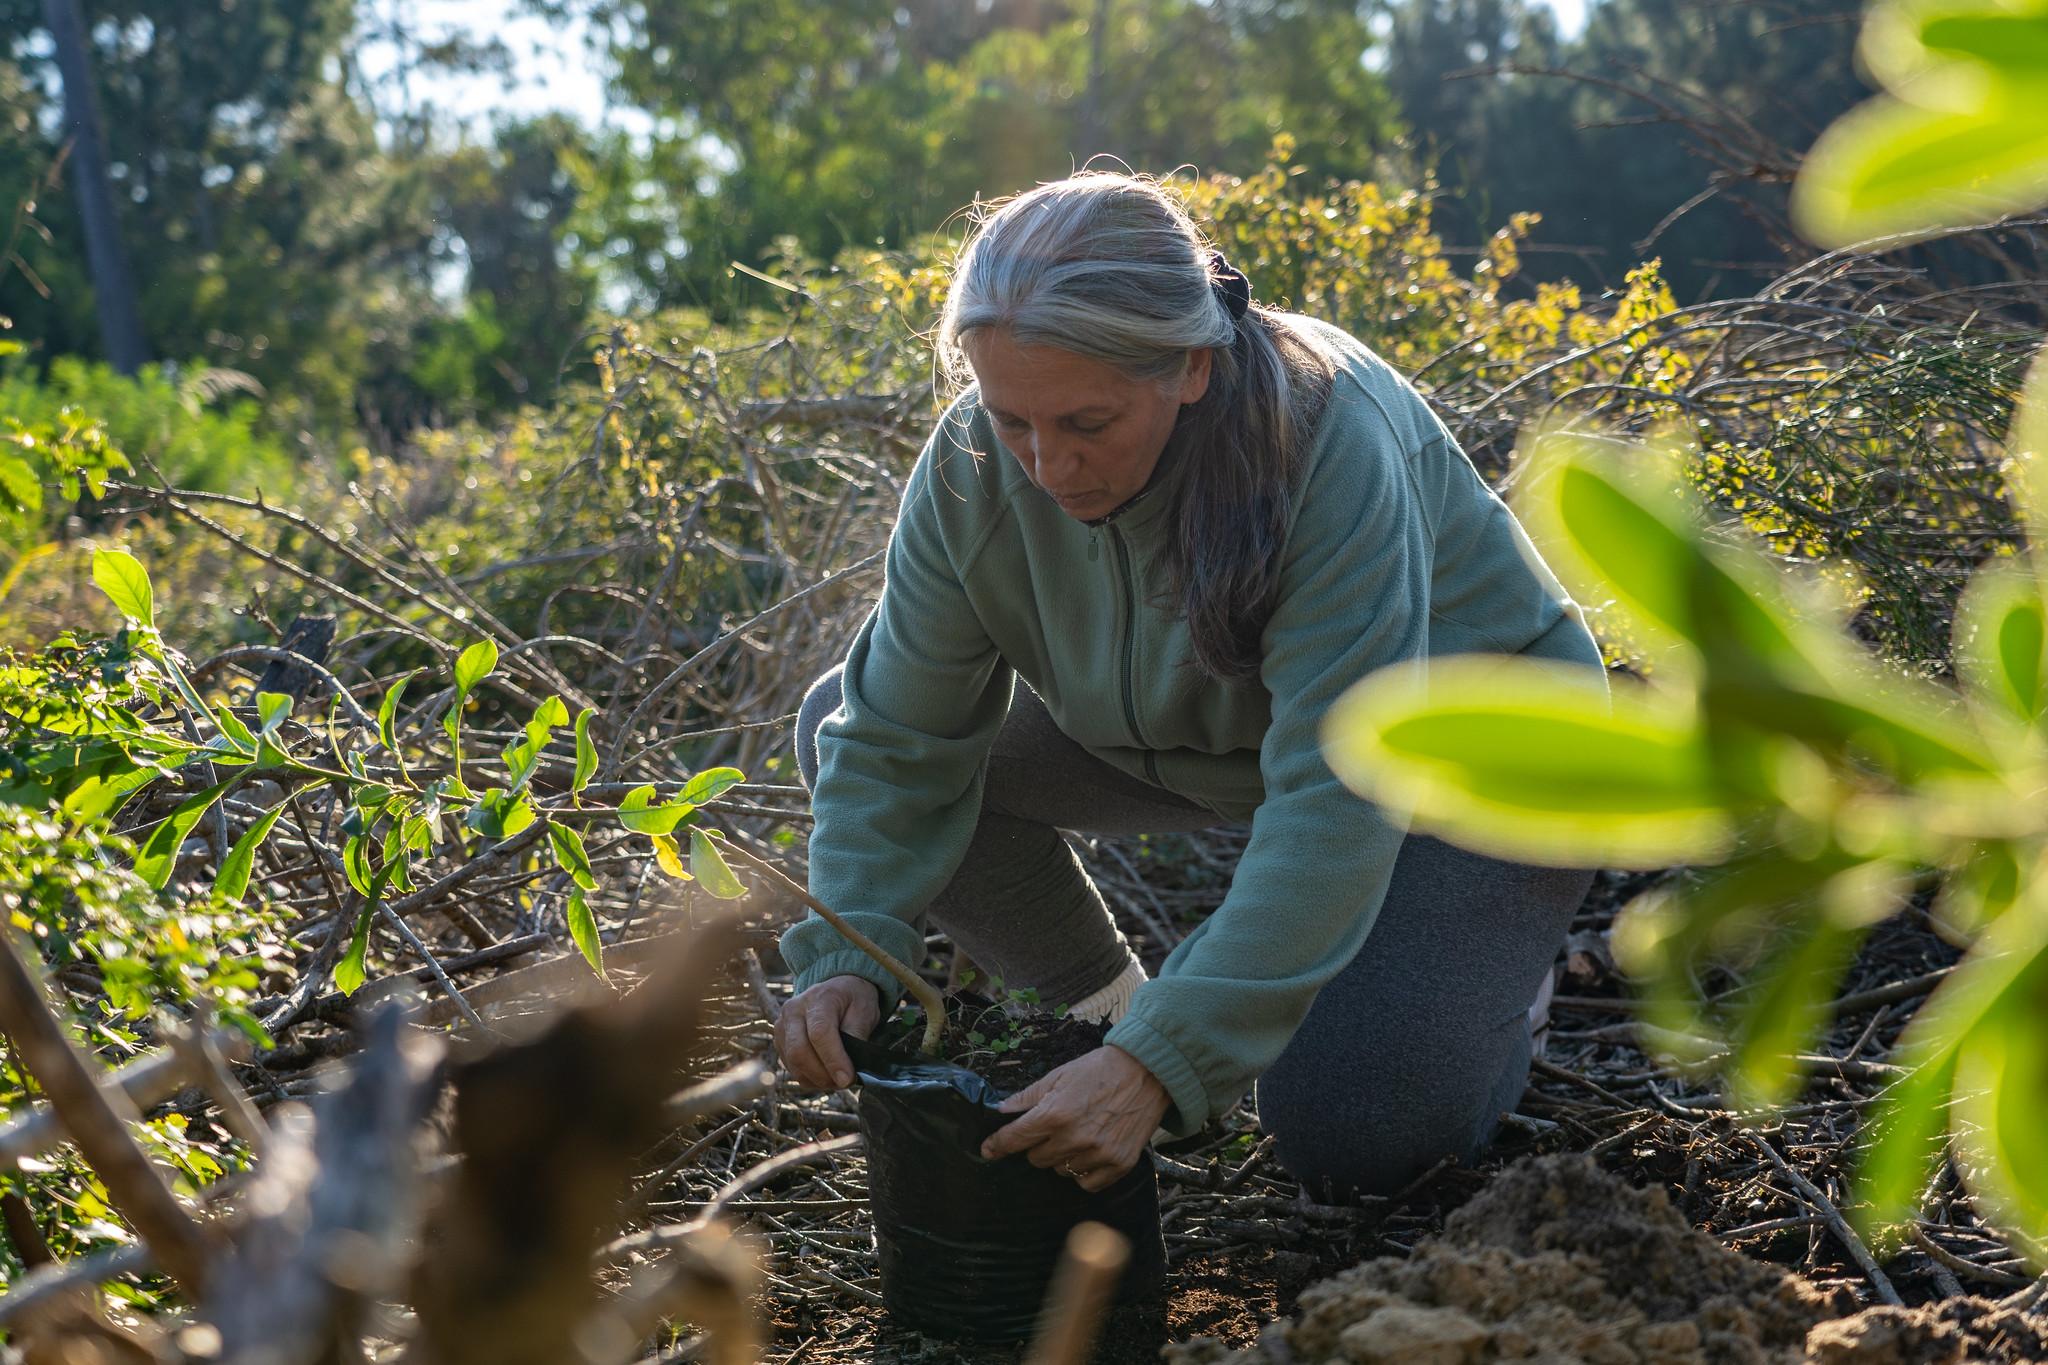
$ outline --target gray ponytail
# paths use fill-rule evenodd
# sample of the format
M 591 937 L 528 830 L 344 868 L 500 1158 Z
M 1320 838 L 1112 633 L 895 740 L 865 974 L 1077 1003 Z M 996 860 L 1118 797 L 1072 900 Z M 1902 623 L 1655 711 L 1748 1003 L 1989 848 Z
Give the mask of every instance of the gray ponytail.
M 1178 200 L 1154 180 L 1086 170 L 987 207 L 959 261 L 938 329 L 938 359 L 944 375 L 957 385 L 972 378 L 960 341 L 978 328 L 1004 328 L 1018 344 L 1054 347 L 1113 365 L 1135 381 L 1177 382 L 1194 347 L 1213 347 L 1211 375 L 1205 397 L 1185 408 L 1161 458 L 1170 527 L 1159 558 L 1165 599 L 1188 623 L 1198 666 L 1221 680 L 1249 683 L 1260 676 L 1260 640 L 1275 603 L 1293 485 L 1334 376 L 1332 359 L 1277 312 L 1254 303 L 1236 320 L 1211 286 L 1207 242 Z

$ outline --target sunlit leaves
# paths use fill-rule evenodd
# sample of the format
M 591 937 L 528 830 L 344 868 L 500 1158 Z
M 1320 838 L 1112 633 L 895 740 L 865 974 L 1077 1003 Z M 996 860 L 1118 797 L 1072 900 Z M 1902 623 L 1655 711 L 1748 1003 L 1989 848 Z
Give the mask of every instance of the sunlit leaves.
M 280 805 L 265 812 L 254 821 L 235 842 L 215 878 L 215 891 L 224 899 L 238 902 L 243 898 L 249 882 L 256 853 L 285 809 Z
M 581 793 L 588 784 L 596 770 L 598 759 L 595 746 L 589 733 L 590 721 L 595 713 L 593 708 L 586 707 L 577 715 L 574 726 L 575 762 L 571 787 L 572 793 Z
M 454 749 L 455 770 L 459 778 L 461 764 L 460 731 L 462 711 L 471 692 L 495 667 L 498 656 L 497 646 L 491 639 L 485 638 L 465 648 L 458 657 L 454 670 L 454 692 L 442 719 L 442 728 Z
M 608 979 L 603 966 L 601 942 L 595 917 L 589 905 L 583 887 L 577 887 L 569 894 L 565 915 L 567 926 L 573 941 L 593 971 L 602 978 Z
M 579 888 L 585 891 L 596 891 L 597 884 L 583 840 L 576 830 L 565 824 L 550 822 L 547 832 L 552 851 L 558 864 Z
M 175 866 L 181 845 L 199 820 L 235 781 L 231 779 L 205 789 L 179 803 L 156 828 L 136 855 L 135 870 L 147 884 L 160 890 L 166 885 Z
M 745 781 L 744 774 L 737 769 L 729 767 L 719 767 L 697 773 L 686 783 L 679 797 L 679 802 L 686 805 L 701 806 L 707 805 L 732 787 Z
M 1981 571 L 1970 584 L 1959 607 L 1955 636 L 1957 665 L 1974 703 L 1994 708 L 2024 724 L 2032 725 L 2048 706 L 2048 619 L 2039 585 L 2015 565 L 2003 565 Z
M 558 696 L 551 696 L 537 708 L 533 718 L 525 725 L 522 737 L 504 750 L 504 760 L 511 780 L 510 791 L 517 792 L 524 790 L 539 765 L 543 751 L 555 728 L 568 721 L 566 707 Z
M 712 895 L 722 898 L 736 898 L 746 894 L 746 888 L 732 872 L 707 831 L 693 827 L 690 831 L 691 843 L 690 869 L 699 884 Z
M 667 835 L 695 810 L 694 803 L 681 799 L 663 804 L 655 804 L 655 787 L 648 783 L 632 790 L 619 802 L 619 820 L 627 830 L 652 835 Z
M 1412 813 L 1417 826 L 1498 856 L 1569 865 L 1655 866 L 1717 858 L 1729 848 L 1737 825 L 1696 718 L 1684 701 L 1638 687 L 1616 686 L 1612 699 L 1592 669 L 1532 660 L 1474 658 L 1438 659 L 1426 674 L 1394 669 L 1382 671 L 1350 691 L 1332 708 L 1325 729 L 1325 752 L 1334 772 L 1356 790 L 1394 811 Z
M 516 835 L 533 823 L 535 816 L 534 806 L 526 794 L 510 792 L 501 787 L 491 787 L 465 812 L 464 820 L 467 827 L 491 839 L 503 839 Z
M 104 549 L 94 551 L 92 566 L 94 582 L 122 614 L 149 629 L 155 628 L 153 593 L 147 572 L 134 556 L 124 551 Z
M 2048 54 L 2048 11 L 2035 0 L 1996 4 L 1986 0 L 1879 0 L 1864 32 L 1860 52 L 1886 91 L 1841 117 L 1813 146 L 1794 188 L 1792 207 L 1801 231 L 1826 247 L 1844 246 L 1864 238 L 1988 221 L 2048 200 Z

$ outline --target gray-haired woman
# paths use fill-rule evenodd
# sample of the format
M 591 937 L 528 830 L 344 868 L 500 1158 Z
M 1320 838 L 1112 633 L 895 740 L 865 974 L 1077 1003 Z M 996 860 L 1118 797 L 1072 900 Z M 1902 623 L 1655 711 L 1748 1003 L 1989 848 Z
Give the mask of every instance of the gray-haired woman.
M 960 260 L 937 337 L 943 363 L 966 387 L 944 414 L 912 472 L 886 559 L 886 585 L 842 665 L 816 684 L 799 713 L 797 756 L 813 795 L 812 892 L 901 959 L 921 961 L 927 919 L 994 975 L 1112 1025 L 1101 1048 L 1052 1072 L 1004 1105 L 1020 1115 L 987 1142 L 990 1158 L 1017 1152 L 1099 1190 L 1133 1167 L 1151 1138 L 1192 1135 L 1257 1083 L 1256 1108 L 1281 1163 L 1326 1197 L 1396 1189 L 1445 1155 L 1474 1156 L 1527 1083 L 1532 1007 L 1592 875 L 1471 855 L 1418 833 L 1338 784 L 1317 745 L 1322 714 L 1344 689 L 1373 671 L 1455 652 L 1526 653 L 1601 667 L 1595 641 L 1520 529 L 1416 391 L 1356 338 L 1320 322 L 1263 307 L 1167 190 L 1142 178 L 1087 172 L 1016 196 L 984 217 Z M 1251 835 L 1226 896 L 1149 980 L 1060 831 L 1175 832 L 1249 819 Z M 825 1088 L 853 1079 L 838 1031 L 864 1037 L 898 998 L 892 979 L 814 916 L 781 940 L 798 989 L 776 1027 L 779 1053 L 796 1079 Z

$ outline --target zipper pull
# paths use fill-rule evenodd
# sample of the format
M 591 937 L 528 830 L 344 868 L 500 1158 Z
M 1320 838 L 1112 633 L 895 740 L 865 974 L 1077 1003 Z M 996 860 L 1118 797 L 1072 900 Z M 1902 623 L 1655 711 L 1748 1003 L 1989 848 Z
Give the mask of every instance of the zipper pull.
M 1091 563 L 1096 562 L 1099 557 L 1100 528 L 1096 526 L 1091 526 L 1088 544 L 1088 558 Z

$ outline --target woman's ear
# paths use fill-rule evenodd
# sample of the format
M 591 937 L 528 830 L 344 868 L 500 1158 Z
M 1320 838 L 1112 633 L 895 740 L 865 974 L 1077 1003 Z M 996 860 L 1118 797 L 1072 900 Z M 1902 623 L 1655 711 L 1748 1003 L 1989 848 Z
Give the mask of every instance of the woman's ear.
M 1213 355 L 1213 347 L 1191 348 L 1188 354 L 1188 364 L 1181 383 L 1179 401 L 1182 406 L 1193 404 L 1205 395 L 1211 376 Z

